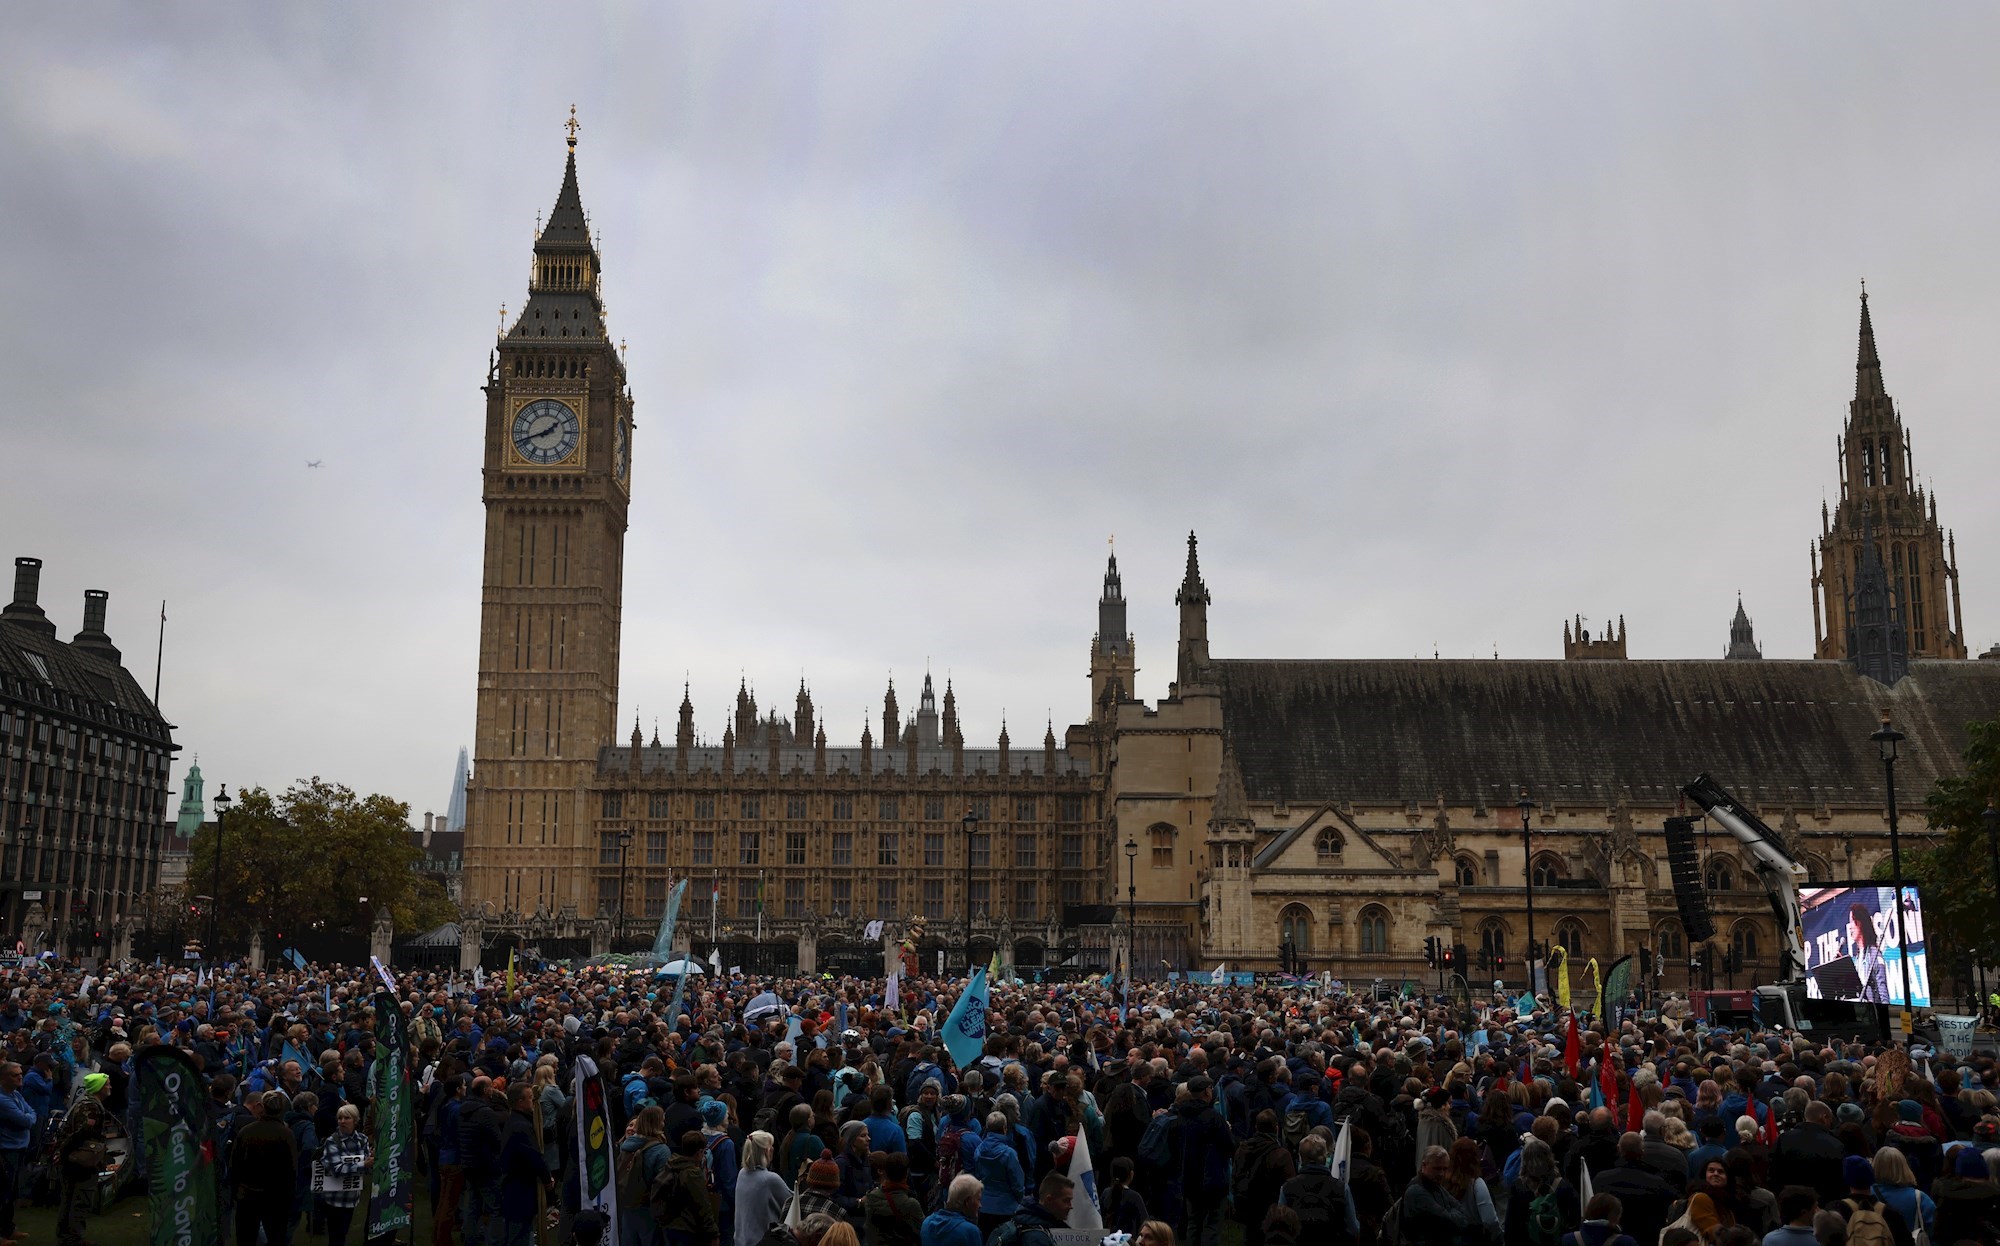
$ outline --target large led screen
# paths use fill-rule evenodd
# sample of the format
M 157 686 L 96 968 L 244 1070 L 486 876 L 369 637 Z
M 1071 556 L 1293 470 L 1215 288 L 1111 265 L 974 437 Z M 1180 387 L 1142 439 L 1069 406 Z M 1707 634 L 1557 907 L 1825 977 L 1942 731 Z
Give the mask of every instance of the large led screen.
M 1904 949 L 1899 942 L 1893 903 L 1894 887 L 1851 885 L 1802 889 L 1801 896 L 1807 964 L 1807 992 L 1810 997 L 1902 1005 Z M 1919 1007 L 1930 1006 L 1926 948 L 1918 889 L 1914 886 L 1903 887 L 1903 930 L 1907 937 L 1910 992 Z

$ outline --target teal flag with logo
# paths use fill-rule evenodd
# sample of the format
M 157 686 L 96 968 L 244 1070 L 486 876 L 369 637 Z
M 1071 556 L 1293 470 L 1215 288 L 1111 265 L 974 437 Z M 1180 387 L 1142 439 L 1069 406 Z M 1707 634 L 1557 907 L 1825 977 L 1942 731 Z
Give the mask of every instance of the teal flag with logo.
M 375 1145 L 368 1210 L 366 1239 L 390 1236 L 413 1223 L 414 1109 L 404 1018 L 398 1000 L 387 991 L 376 994 L 374 1007 L 377 1025 L 374 1076 Z
M 943 1029 L 943 1040 L 955 1063 L 961 1069 L 970 1068 L 981 1056 L 986 1035 L 988 999 L 987 970 L 983 967 L 974 970 L 967 985 L 949 1014 Z
M 668 899 L 653 948 L 654 956 L 664 962 L 671 959 L 673 937 L 679 909 L 688 887 L 688 880 L 684 878 L 676 885 Z

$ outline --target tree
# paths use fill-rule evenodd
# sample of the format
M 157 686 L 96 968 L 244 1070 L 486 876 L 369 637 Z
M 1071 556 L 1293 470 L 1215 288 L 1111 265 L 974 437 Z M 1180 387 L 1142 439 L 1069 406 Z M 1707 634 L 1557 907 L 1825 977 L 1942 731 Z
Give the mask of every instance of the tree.
M 1993 877 L 1991 852 L 1984 823 L 1984 810 L 2000 801 L 2000 720 L 1970 723 L 1962 775 L 1938 778 L 1927 800 L 1927 817 L 1934 836 L 1929 847 L 1903 853 L 1905 880 L 1920 887 L 1926 938 L 1935 964 L 1947 964 L 1959 954 L 1969 953 L 1984 964 L 2000 964 L 2000 907 L 1993 900 L 2000 881 Z M 1890 877 L 1887 861 L 1874 871 L 1881 880 Z
M 255 930 L 274 937 L 317 927 L 365 929 L 371 912 L 387 904 L 398 930 L 421 930 L 451 917 L 450 905 L 435 882 L 414 872 L 421 851 L 408 834 L 408 805 L 378 794 L 365 797 L 314 776 L 275 796 L 260 787 L 243 792 L 222 828 L 220 887 L 216 901 L 219 937 L 227 944 L 242 946 Z M 216 823 L 199 828 L 191 845 L 189 889 L 205 894 L 216 886 Z

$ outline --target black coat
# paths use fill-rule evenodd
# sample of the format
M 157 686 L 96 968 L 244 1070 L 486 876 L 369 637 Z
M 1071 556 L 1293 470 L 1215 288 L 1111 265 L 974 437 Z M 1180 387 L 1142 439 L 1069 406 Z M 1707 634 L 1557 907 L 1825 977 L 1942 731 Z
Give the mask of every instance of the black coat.
M 1637 1164 L 1621 1163 L 1605 1170 L 1596 1177 L 1593 1189 L 1597 1194 L 1614 1194 L 1622 1204 L 1621 1229 L 1644 1246 L 1656 1244 L 1668 1219 L 1668 1213 L 1681 1192 L 1666 1182 L 1642 1161 Z

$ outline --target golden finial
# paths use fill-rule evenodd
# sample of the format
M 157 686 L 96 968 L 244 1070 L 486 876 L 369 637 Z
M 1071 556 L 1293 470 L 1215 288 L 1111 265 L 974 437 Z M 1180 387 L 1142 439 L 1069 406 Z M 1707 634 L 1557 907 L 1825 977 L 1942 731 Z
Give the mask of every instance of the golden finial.
M 499 312 L 499 332 L 504 336 L 506 329 L 506 322 L 507 310 L 504 302 L 500 305 Z
M 569 118 L 565 126 L 568 133 L 567 146 L 573 153 L 577 142 L 577 133 L 580 127 L 576 115 L 576 106 L 572 104 Z

